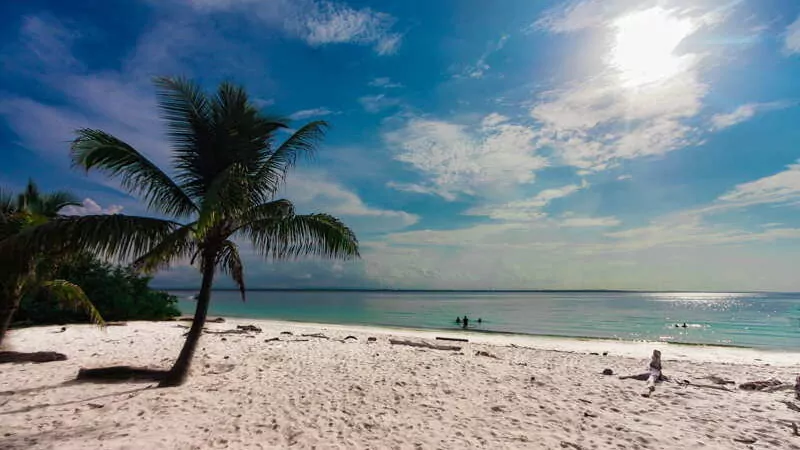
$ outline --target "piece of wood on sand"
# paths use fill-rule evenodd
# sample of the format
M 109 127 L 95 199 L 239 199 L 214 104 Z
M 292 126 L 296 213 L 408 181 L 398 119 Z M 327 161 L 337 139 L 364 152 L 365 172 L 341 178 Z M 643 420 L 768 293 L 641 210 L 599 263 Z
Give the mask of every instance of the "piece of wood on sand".
M 59 353 L 50 351 L 36 352 L 27 353 L 29 352 L 0 351 L 0 363 L 40 363 L 67 360 L 67 356 L 61 353 Z
M 394 345 L 402 345 L 414 347 L 434 349 L 436 350 L 461 351 L 461 346 L 440 345 L 423 342 L 417 342 L 413 341 L 401 340 L 390 339 L 389 342 Z
M 76 380 L 80 381 L 101 382 L 148 381 L 161 381 L 169 371 L 157 369 L 140 368 L 128 366 L 111 366 L 113 367 L 93 368 L 80 368 Z
M 468 339 L 462 338 L 442 337 L 438 336 L 434 338 L 437 340 L 446 341 L 466 342 L 469 342 Z
M 795 391 L 795 396 L 797 400 L 800 400 L 800 375 L 798 375 L 796 379 L 796 383 L 794 387 Z

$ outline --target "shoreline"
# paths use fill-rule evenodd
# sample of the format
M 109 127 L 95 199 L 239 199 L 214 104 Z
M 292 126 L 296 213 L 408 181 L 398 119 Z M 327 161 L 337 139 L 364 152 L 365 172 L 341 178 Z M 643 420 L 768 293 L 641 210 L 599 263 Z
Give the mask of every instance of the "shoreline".
M 468 339 L 470 343 L 504 347 L 513 345 L 547 351 L 559 351 L 575 353 L 607 353 L 629 358 L 644 358 L 654 349 L 660 350 L 666 360 L 671 360 L 758 365 L 767 364 L 777 366 L 788 367 L 800 365 L 800 351 L 789 351 L 753 348 L 749 347 L 653 341 L 637 341 L 587 337 L 539 335 L 521 333 L 427 328 L 414 328 L 371 325 L 343 324 L 265 319 L 255 319 L 232 316 L 214 316 L 224 318 L 227 323 L 278 326 L 282 325 L 335 330 L 343 332 L 349 331 L 426 339 L 434 339 L 439 336 Z
M 645 371 L 654 344 L 572 340 L 295 322 L 227 318 L 224 323 L 207 323 L 209 331 L 235 330 L 237 325 L 256 325 L 262 331 L 237 334 L 203 334 L 186 384 L 175 388 L 155 389 L 153 383 L 125 381 L 114 383 L 88 384 L 73 381 L 80 368 L 124 365 L 169 369 L 183 345 L 186 322 L 131 322 L 102 330 L 90 325 L 46 326 L 13 330 L 7 340 L 14 351 L 59 351 L 69 359 L 41 364 L 5 364 L 0 369 L 0 449 L 48 449 L 213 448 L 244 449 L 273 448 L 331 449 L 346 448 L 533 448 L 615 449 L 626 448 L 745 448 L 741 442 L 757 442 L 758 448 L 800 449 L 800 438 L 792 435 L 789 425 L 799 417 L 782 403 L 794 399 L 794 391 L 754 392 L 731 386 L 709 386 L 709 376 L 719 376 L 736 383 L 774 379 L 793 384 L 800 364 L 774 364 L 787 355 L 747 350 L 667 347 L 663 352 L 664 373 L 673 380 L 659 383 L 650 397 L 641 396 L 646 383 L 618 377 Z M 390 338 L 433 341 L 436 336 L 468 338 L 469 342 L 436 342 L 459 350 L 432 349 L 391 344 Z

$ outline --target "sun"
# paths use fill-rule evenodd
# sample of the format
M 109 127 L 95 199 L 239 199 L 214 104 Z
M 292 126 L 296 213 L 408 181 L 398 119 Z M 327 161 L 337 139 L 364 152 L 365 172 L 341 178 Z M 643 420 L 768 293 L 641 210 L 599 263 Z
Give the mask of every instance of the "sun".
M 616 34 L 615 43 L 610 56 L 610 65 L 618 71 L 622 85 L 628 87 L 639 87 L 649 84 L 662 82 L 683 71 L 686 65 L 685 58 L 675 54 L 675 50 L 682 41 L 696 30 L 696 26 L 691 19 L 678 17 L 669 11 L 656 7 L 620 17 L 613 24 Z

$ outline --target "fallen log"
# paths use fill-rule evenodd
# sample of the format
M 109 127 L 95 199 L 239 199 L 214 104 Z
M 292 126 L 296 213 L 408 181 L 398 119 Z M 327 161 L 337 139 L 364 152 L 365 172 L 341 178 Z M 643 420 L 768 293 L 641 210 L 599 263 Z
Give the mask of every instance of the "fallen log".
M 28 352 L 0 351 L 0 363 L 39 363 L 68 360 L 65 354 L 50 351 L 26 353 Z
M 390 339 L 389 342 L 394 345 L 403 345 L 422 348 L 426 348 L 440 350 L 456 351 L 460 351 L 461 347 L 457 346 L 441 345 L 432 344 L 423 342 L 419 342 L 403 340 L 398 340 Z
M 767 380 L 746 382 L 739 385 L 739 389 L 746 390 L 761 391 L 769 388 L 773 388 L 779 386 L 783 384 L 780 380 L 774 379 L 770 379 L 772 380 Z
M 237 329 L 240 330 L 247 332 L 251 332 L 260 333 L 262 332 L 262 329 L 254 325 L 237 325 Z
M 702 378 L 707 379 L 716 384 L 720 385 L 735 384 L 735 381 L 726 379 L 723 378 L 715 375 L 710 375 Z
M 306 337 L 310 337 L 326 339 L 330 339 L 329 337 L 321 333 L 311 333 L 309 334 L 301 334 L 301 336 Z
M 462 338 L 441 337 L 438 336 L 434 338 L 437 340 L 446 341 L 466 342 L 469 342 L 468 339 Z
M 101 368 L 80 368 L 76 380 L 81 381 L 111 382 L 130 381 L 160 381 L 167 375 L 168 371 L 164 370 L 156 369 L 139 368 L 128 366 L 113 366 Z
M 280 338 L 276 337 L 268 339 L 267 339 L 263 342 L 267 343 L 269 342 L 280 341 Z

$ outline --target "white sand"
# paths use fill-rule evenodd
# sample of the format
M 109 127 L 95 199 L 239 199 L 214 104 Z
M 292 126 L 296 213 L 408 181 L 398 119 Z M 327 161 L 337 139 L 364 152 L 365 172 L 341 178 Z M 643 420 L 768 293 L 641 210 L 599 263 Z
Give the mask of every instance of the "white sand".
M 239 335 L 204 335 L 189 382 L 180 388 L 156 389 L 145 383 L 99 384 L 64 383 L 74 378 L 79 368 L 126 364 L 167 368 L 180 349 L 184 330 L 173 323 L 134 323 L 101 331 L 89 326 L 69 326 L 65 333 L 55 332 L 61 327 L 42 327 L 14 331 L 9 340 L 16 351 L 56 350 L 68 354 L 69 361 L 0 366 L 0 448 L 116 449 L 227 448 L 507 448 L 580 449 L 753 448 L 800 449 L 800 438 L 792 435 L 788 422 L 800 422 L 800 415 L 778 401 L 792 399 L 793 392 L 725 392 L 662 382 L 650 399 L 640 396 L 645 383 L 618 379 L 616 374 L 643 373 L 651 348 L 662 349 L 665 375 L 710 384 L 703 376 L 716 374 L 739 382 L 777 378 L 791 383 L 800 371 L 800 355 L 739 350 L 471 334 L 461 353 L 389 345 L 388 335 L 422 337 L 449 333 L 233 319 L 225 324 L 210 324 L 208 328 L 222 330 L 246 323 L 259 325 L 264 331 L 254 337 Z M 301 333 L 322 332 L 335 339 L 355 334 L 359 340 L 346 342 L 313 338 L 297 342 L 263 342 L 285 330 L 295 334 L 281 339 L 298 339 Z M 736 442 L 734 438 L 756 438 L 751 446 Z M 541 349 L 513 348 L 504 345 L 511 342 Z M 476 351 L 487 351 L 500 359 L 476 355 Z M 614 369 L 615 376 L 600 375 L 604 368 Z M 609 350 L 609 357 L 587 354 Z M 377 336 L 377 343 L 367 343 L 367 336 Z M 741 364 L 758 359 L 757 365 Z

